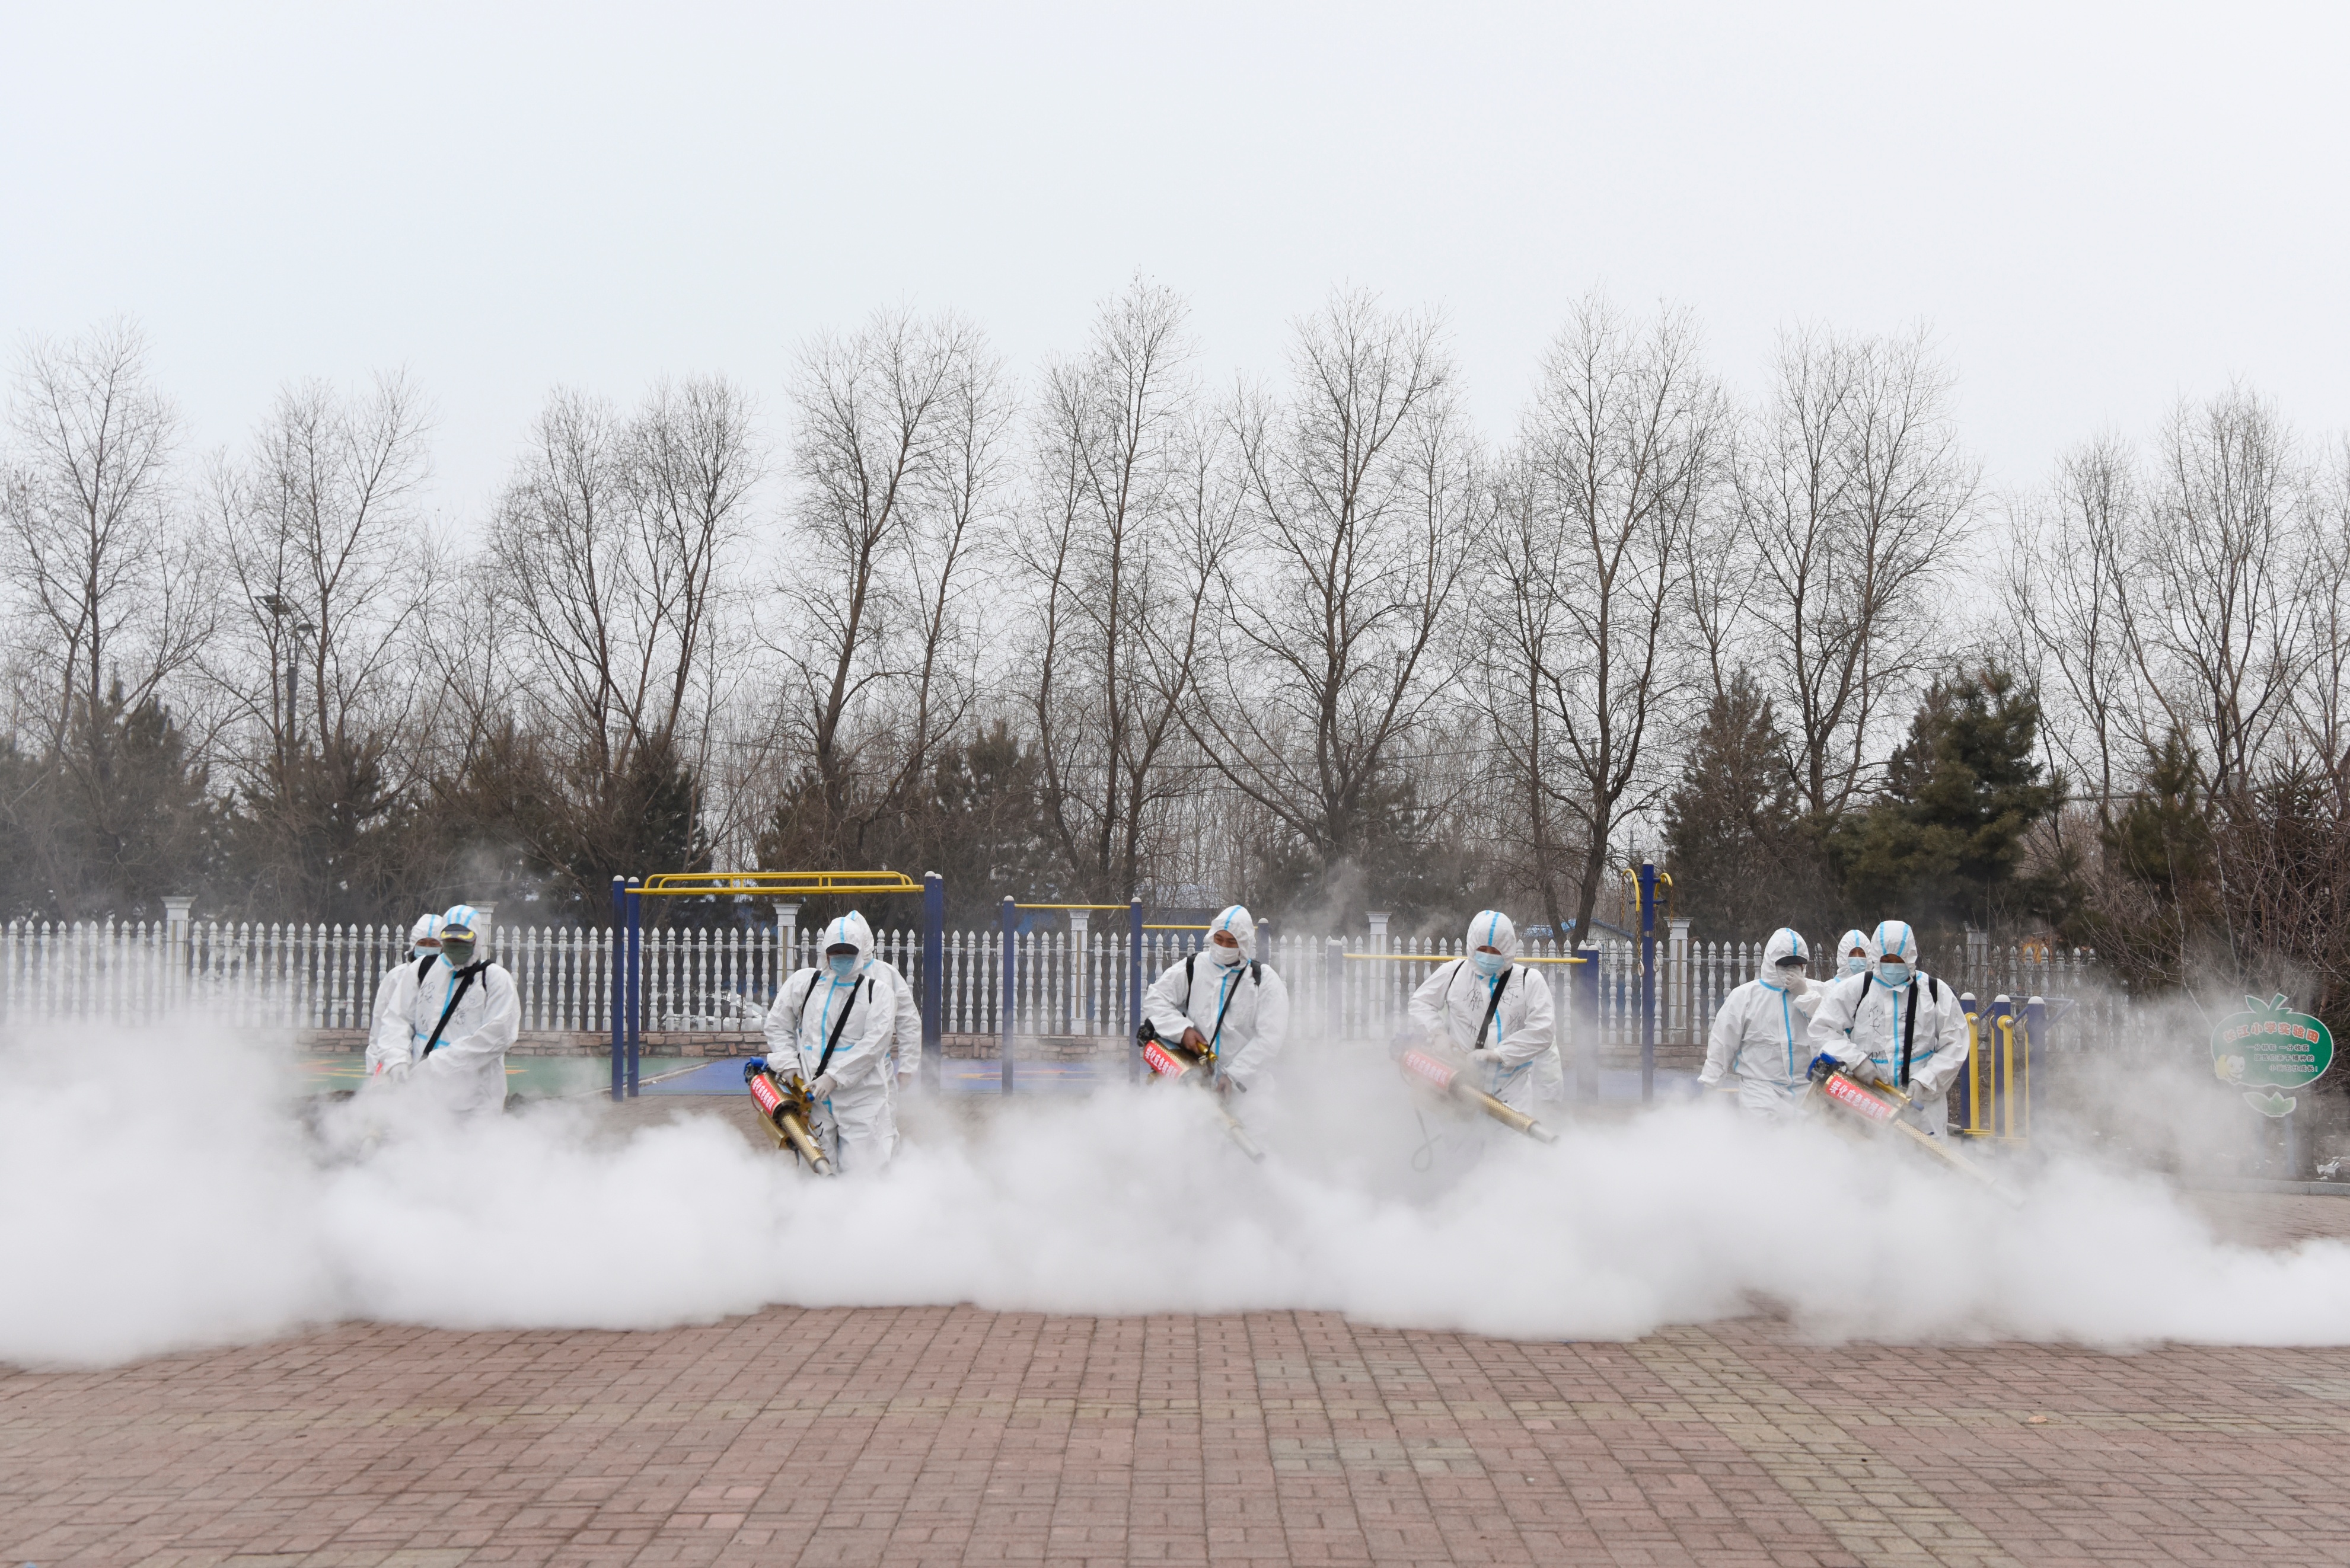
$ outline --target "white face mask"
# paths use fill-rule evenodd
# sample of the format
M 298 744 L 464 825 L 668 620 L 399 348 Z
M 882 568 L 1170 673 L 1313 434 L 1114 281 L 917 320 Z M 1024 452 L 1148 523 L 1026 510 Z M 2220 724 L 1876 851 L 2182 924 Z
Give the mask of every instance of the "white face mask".
M 1242 962 L 1243 956 L 1237 944 L 1229 946 L 1211 939 L 1207 949 L 1213 962 L 1227 967 L 1235 966 Z
M 837 978 L 848 978 L 856 970 L 858 959 L 854 952 L 827 955 L 827 964 L 830 973 Z
M 1869 968 L 1869 961 L 1866 953 L 1857 952 L 1846 956 L 1842 964 L 1842 972 L 1847 975 L 1857 974 Z
M 1887 959 L 1879 961 L 1877 967 L 1877 976 L 1880 983 L 1891 988 L 1906 986 L 1911 980 L 1913 972 L 1912 966 L 1905 961 Z
M 1470 956 L 1476 972 L 1489 978 L 1499 975 L 1509 967 L 1511 961 L 1505 954 L 1481 950 L 1472 952 Z

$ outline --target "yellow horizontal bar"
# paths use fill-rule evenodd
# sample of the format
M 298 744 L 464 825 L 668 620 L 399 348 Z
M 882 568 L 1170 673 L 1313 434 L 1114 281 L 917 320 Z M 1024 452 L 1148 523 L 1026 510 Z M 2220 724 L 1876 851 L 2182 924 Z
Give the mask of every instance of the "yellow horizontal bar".
M 1144 929 L 1169 930 L 1206 930 L 1211 929 L 1209 925 L 1173 925 L 1146 924 Z
M 1433 954 L 1379 954 L 1347 952 L 1342 956 L 1348 960 L 1388 961 L 1447 962 L 1462 955 Z M 1570 957 L 1555 958 L 1521 957 L 1511 960 L 1513 963 L 1561 965 L 1586 964 L 1591 961 Z
M 1015 902 L 1014 908 L 1022 909 L 1066 910 L 1130 910 L 1132 904 L 1038 903 L 1023 903 Z
M 644 896 L 692 896 L 717 893 L 919 893 L 923 884 L 901 873 L 883 871 L 752 871 L 722 873 L 675 873 L 657 875 L 630 891 Z

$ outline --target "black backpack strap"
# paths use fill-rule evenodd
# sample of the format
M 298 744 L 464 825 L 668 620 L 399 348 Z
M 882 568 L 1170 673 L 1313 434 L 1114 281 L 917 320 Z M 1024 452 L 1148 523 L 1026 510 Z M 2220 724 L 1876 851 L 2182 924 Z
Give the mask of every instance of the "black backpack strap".
M 424 955 L 418 961 L 416 977 L 420 985 L 432 965 L 439 956 L 437 952 Z
M 457 981 L 448 1002 L 427 1043 L 421 1054 L 428 1056 L 439 1045 L 442 1033 L 459 1004 L 469 990 L 474 979 L 485 970 L 488 960 L 479 960 L 456 972 Z
M 1253 985 L 1261 985 L 1261 965 L 1259 961 L 1251 960 L 1248 966 Z
M 1211 1056 L 1217 1054 L 1220 1043 L 1221 1030 L 1232 1001 L 1237 995 L 1239 988 L 1235 986 L 1227 990 L 1218 1013 L 1214 1026 L 1209 1036 L 1209 1052 Z
M 856 1004 L 856 989 L 853 985 L 850 1001 L 834 1024 L 817 1065 L 816 1076 L 821 1077 L 827 1070 Z M 865 981 L 868 1002 L 872 995 L 872 980 L 868 974 Z
M 1492 987 L 1489 1004 L 1471 1050 L 1484 1050 L 1486 1035 L 1497 1014 L 1499 1005 L 1509 978 L 1513 970 L 1513 965 L 1512 970 L 1505 970 Z
M 1904 1021 L 1903 1040 L 1898 1086 L 1906 1091 L 1910 1083 L 1918 1005 L 1918 979 L 1913 976 L 1908 988 L 1909 1007 Z M 1930 1000 L 1933 993 L 1929 988 L 1928 994 Z

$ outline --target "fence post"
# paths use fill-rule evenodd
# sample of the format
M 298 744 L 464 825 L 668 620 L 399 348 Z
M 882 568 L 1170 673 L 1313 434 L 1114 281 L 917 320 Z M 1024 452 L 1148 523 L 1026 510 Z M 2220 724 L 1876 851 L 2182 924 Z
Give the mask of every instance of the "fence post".
M 626 891 L 628 941 L 627 967 L 628 1016 L 626 1092 L 629 1098 L 638 1097 L 639 1091 L 639 1065 L 642 1029 L 642 987 L 641 966 L 642 947 L 640 879 L 630 877 Z
M 778 985 L 792 973 L 795 964 L 796 923 L 801 903 L 795 900 L 779 902 L 776 907 L 778 915 L 781 943 Z
M 1345 1039 L 1345 943 L 1343 939 L 1334 937 L 1326 940 L 1325 973 L 1326 997 L 1324 1029 L 1326 1039 L 1334 1044 Z
M 1009 1096 L 1014 1090 L 1014 1016 L 1015 1004 L 1016 942 L 1015 931 L 1017 916 L 1015 900 L 1008 894 L 1002 901 L 1000 920 L 1002 930 L 1002 1009 L 1000 1020 L 1000 1093 Z
M 1674 917 L 1668 921 L 1668 1018 L 1674 1043 L 1686 1045 L 1697 1043 L 1699 1033 L 1690 982 L 1690 918 Z
M 162 992 L 163 1009 L 167 1013 L 178 1006 L 186 989 L 187 952 L 190 932 L 190 918 L 193 898 L 190 896 L 171 896 L 162 899 L 166 914 L 166 940 Z
M 1583 961 L 1574 971 L 1577 1022 L 1576 1037 L 1578 1045 L 1576 1064 L 1577 1090 L 1580 1099 L 1596 1102 L 1599 1096 L 1598 1058 L 1602 1042 L 1599 997 L 1601 950 L 1594 945 L 1577 948 L 1573 955 Z
M 1128 1053 L 1128 1082 L 1132 1084 L 1140 1082 L 1142 1063 L 1139 1032 L 1142 1024 L 1144 918 L 1142 903 L 1139 897 L 1129 901 Z
M 1388 1011 L 1388 965 L 1374 962 L 1371 968 L 1367 993 L 1364 1023 L 1383 1044 L 1393 1033 L 1392 1028 L 1387 1027 Z M 1369 950 L 1377 955 L 1389 952 L 1388 927 L 1391 911 L 1367 911 L 1370 937 Z
M 933 871 L 924 874 L 923 911 L 920 965 L 923 988 L 921 1006 L 921 1078 L 925 1088 L 935 1091 L 938 1086 L 941 1060 L 944 974 L 944 891 L 942 876 Z M 794 905 L 791 919 L 795 923 L 796 909 Z
M 1657 871 L 1652 862 L 1643 860 L 1638 874 L 1640 920 L 1641 1097 L 1644 1104 L 1653 1100 L 1654 1063 L 1657 1031 L 1656 941 L 1655 938 Z
M 609 968 L 612 991 L 610 1014 L 610 1098 L 617 1103 L 625 1096 L 625 1034 L 626 992 L 624 974 L 627 915 L 626 878 L 616 874 L 612 879 L 612 919 Z

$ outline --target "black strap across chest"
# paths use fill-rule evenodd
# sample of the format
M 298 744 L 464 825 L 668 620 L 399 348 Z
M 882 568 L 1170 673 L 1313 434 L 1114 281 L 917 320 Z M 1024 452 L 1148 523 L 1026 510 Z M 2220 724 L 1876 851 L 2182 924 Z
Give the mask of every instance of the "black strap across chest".
M 455 972 L 457 982 L 421 1054 L 428 1056 L 439 1045 L 442 1033 L 455 1011 L 474 981 L 486 968 L 488 961 L 480 960 Z
M 849 1001 L 833 1025 L 817 1065 L 816 1076 L 820 1077 L 824 1075 L 841 1038 L 857 1001 L 857 987 L 853 985 Z M 873 978 L 868 974 L 864 981 L 868 1003 L 873 994 Z M 813 981 L 809 990 L 812 995 L 814 986 Z
M 1511 974 L 1514 972 L 1514 966 L 1504 970 L 1492 988 L 1489 1003 L 1471 1050 L 1482 1050 L 1485 1048 L 1486 1036 L 1495 1019 L 1502 998 Z M 1466 968 L 1468 961 L 1460 961 Z

